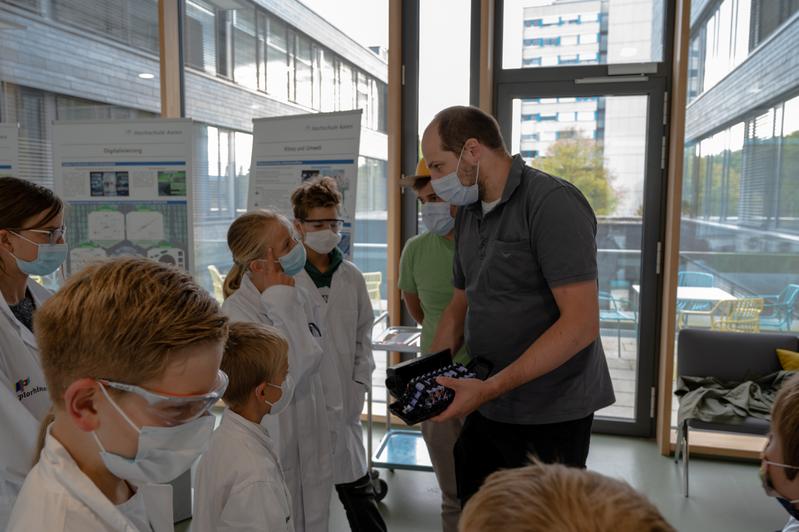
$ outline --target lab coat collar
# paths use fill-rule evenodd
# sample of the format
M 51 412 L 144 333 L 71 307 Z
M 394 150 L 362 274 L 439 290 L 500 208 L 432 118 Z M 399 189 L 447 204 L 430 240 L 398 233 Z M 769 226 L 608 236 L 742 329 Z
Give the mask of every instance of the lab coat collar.
M 14 315 L 4 297 L 0 296 L 0 311 L 14 328 L 16 329 L 17 333 L 26 344 L 35 349 L 37 345 L 34 334 L 17 319 Z M 37 282 L 29 278 L 27 282 L 26 286 L 32 297 L 37 311 L 46 300 L 51 296 L 51 292 L 37 283 Z
M 45 443 L 38 466 L 46 480 L 53 480 L 73 497 L 82 503 L 104 523 L 107 523 L 110 529 L 117 530 L 132 531 L 136 529 L 116 507 L 80 469 L 74 459 L 58 440 L 51 435 L 52 424 L 47 430 Z M 137 487 L 144 499 L 153 532 L 165 532 L 173 530 L 172 508 L 172 489 L 170 485 L 147 484 Z
M 254 423 L 246 419 L 228 408 L 225 408 L 220 425 L 247 435 L 256 439 L 271 451 L 272 440 L 267 429 L 262 425 Z

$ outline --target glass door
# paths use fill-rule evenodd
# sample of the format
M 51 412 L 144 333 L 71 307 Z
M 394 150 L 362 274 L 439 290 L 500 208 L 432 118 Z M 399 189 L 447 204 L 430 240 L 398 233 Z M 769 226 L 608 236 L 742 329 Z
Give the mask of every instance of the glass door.
M 497 74 L 494 93 L 497 117 L 511 153 L 522 155 L 529 165 L 572 182 L 583 192 L 596 213 L 600 304 L 600 335 L 616 395 L 615 404 L 597 412 L 594 430 L 633 435 L 651 435 L 654 425 L 655 388 L 662 222 L 665 188 L 665 90 L 668 78 L 663 57 L 669 57 L 663 39 L 668 10 L 659 0 L 508 0 L 500 3 L 497 28 L 499 44 L 495 60 L 504 67 Z

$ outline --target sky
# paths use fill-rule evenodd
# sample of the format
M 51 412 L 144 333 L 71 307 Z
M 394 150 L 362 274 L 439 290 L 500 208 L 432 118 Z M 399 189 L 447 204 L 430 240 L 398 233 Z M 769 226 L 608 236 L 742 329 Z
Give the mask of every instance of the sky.
M 470 0 L 420 0 L 420 62 L 419 127 L 420 133 L 438 111 L 452 105 L 469 105 Z M 379 45 L 388 48 L 388 0 L 299 0 L 356 41 L 365 46 Z

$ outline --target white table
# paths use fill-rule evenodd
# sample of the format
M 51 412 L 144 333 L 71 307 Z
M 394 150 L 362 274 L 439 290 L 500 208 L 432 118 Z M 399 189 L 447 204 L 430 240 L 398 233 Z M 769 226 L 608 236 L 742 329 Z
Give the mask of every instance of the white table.
M 699 301 L 714 302 L 732 300 L 738 299 L 731 294 L 719 288 L 713 287 L 678 286 L 677 291 L 677 299 L 685 301 Z M 636 293 L 640 293 L 640 285 L 632 285 L 633 289 Z

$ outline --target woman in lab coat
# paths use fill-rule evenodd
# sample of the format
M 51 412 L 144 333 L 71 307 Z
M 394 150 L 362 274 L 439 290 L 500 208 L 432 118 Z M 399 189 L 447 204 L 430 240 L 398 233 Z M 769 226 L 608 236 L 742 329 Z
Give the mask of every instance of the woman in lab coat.
M 5 529 L 14 502 L 34 459 L 40 422 L 47 414 L 51 405 L 39 359 L 32 323 L 33 314 L 52 293 L 30 278 L 31 275 L 50 275 L 63 263 L 67 253 L 64 241 L 63 202 L 49 190 L 24 180 L 11 177 L 0 177 L 0 299 L 0 424 L 3 428 L 2 444 L 0 448 L 0 529 Z
M 275 423 L 267 416 L 263 422 L 273 436 L 292 500 L 293 515 L 296 532 L 328 530 L 329 508 L 333 485 L 333 446 L 337 437 L 328 419 L 340 417 L 342 408 L 340 392 L 325 389 L 319 373 L 334 374 L 338 371 L 334 357 L 324 357 L 319 344 L 322 333 L 318 308 L 312 304 L 305 291 L 295 286 L 293 276 L 302 271 L 305 263 L 305 249 L 294 237 L 291 225 L 285 217 L 268 211 L 258 211 L 243 215 L 233 222 L 227 234 L 228 245 L 233 256 L 234 266 L 226 277 L 223 310 L 232 320 L 259 323 L 275 326 L 287 337 L 289 345 L 289 369 L 283 393 L 292 393 L 291 402 Z

